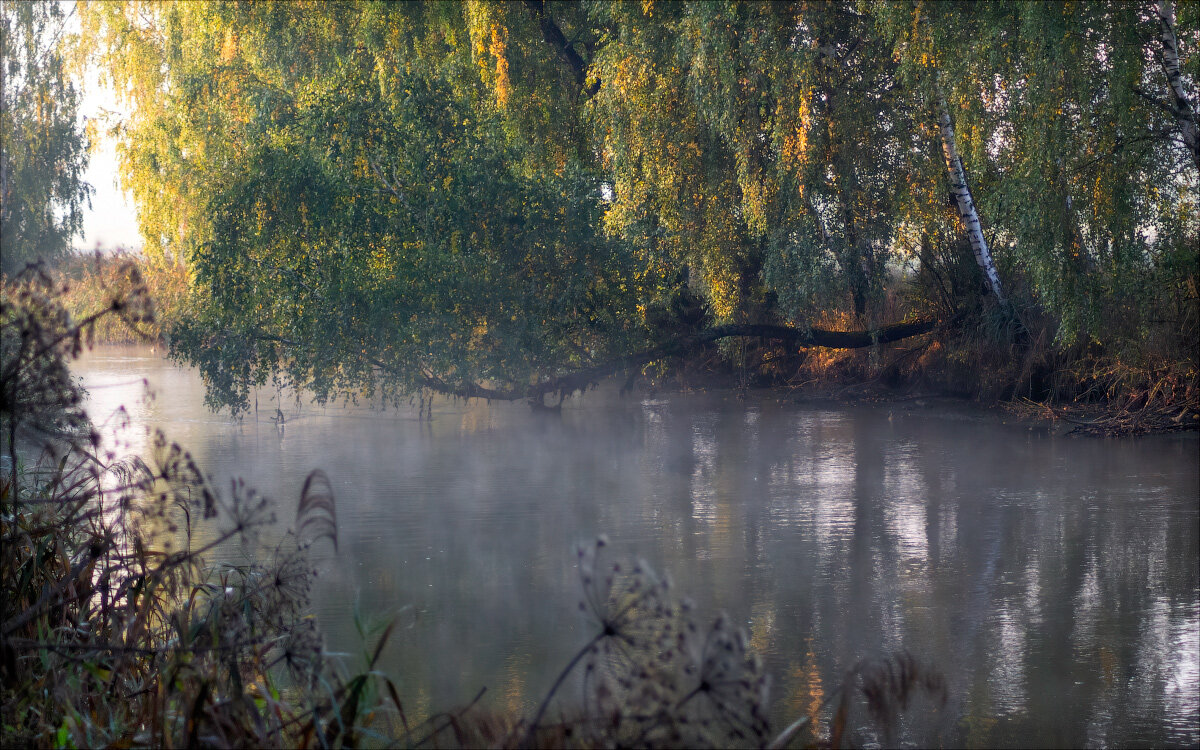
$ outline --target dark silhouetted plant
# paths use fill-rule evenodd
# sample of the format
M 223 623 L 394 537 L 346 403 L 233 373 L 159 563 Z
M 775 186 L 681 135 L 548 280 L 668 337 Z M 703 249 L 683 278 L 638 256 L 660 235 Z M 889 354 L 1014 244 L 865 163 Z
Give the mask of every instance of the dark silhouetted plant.
M 212 489 L 190 453 L 158 432 L 144 456 L 117 460 L 105 449 L 82 408 L 83 394 L 66 365 L 87 344 L 96 325 L 111 315 L 135 324 L 153 324 L 153 306 L 134 266 L 128 272 L 129 285 L 100 309 L 76 322 L 59 303 L 63 290 L 39 267 L 30 267 L 7 286 L 0 307 L 1 448 L 7 460 L 0 488 L 2 647 L 0 710 L 4 745 L 107 746 L 274 746 L 351 744 L 368 708 L 363 687 L 374 675 L 343 678 L 324 656 L 321 635 L 308 609 L 314 573 L 306 551 L 324 538 L 337 545 L 336 503 L 328 479 L 318 471 L 308 477 L 297 508 L 296 529 L 264 549 L 259 533 L 276 521 L 271 501 L 237 480 L 226 494 Z M 255 563 L 220 566 L 206 562 L 207 554 L 234 539 L 253 546 Z

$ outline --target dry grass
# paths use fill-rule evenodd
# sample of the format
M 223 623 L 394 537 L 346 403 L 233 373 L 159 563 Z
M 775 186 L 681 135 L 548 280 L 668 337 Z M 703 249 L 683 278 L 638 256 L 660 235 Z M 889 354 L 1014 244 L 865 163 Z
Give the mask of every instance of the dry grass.
M 162 340 L 165 334 L 184 312 L 188 293 L 188 274 L 184 265 L 162 261 L 152 261 L 135 254 L 120 252 L 115 254 L 105 255 L 99 253 L 72 255 L 48 272 L 57 289 L 57 299 L 75 319 L 82 319 L 92 312 L 106 308 L 113 300 L 125 298 L 135 288 L 144 288 L 153 305 L 153 315 L 147 319 L 135 322 L 122 315 L 107 316 L 97 321 L 91 332 L 92 340 L 97 343 L 125 344 Z

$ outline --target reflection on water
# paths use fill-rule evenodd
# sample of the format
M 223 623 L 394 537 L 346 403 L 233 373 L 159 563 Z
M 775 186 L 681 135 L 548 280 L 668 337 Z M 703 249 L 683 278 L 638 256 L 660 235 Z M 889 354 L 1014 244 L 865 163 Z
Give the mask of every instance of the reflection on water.
M 494 709 L 517 712 L 536 702 L 583 640 L 571 545 L 605 532 L 619 551 L 666 570 L 703 613 L 724 609 L 745 628 L 772 675 L 776 722 L 814 712 L 858 658 L 902 648 L 935 662 L 950 679 L 951 704 L 909 720 L 900 739 L 956 745 L 1195 745 L 1200 743 L 1200 583 L 1197 578 L 1199 465 L 1195 437 L 1114 441 L 1057 437 L 946 407 L 818 408 L 706 394 L 623 399 L 601 392 L 565 404 L 561 417 L 533 414 L 524 405 L 440 403 L 427 424 L 410 413 L 283 403 L 289 421 L 282 431 L 265 416 L 275 410 L 274 394 L 260 393 L 260 411 L 239 422 L 205 411 L 199 378 L 143 350 L 104 349 L 91 354 L 76 367 L 92 392 L 91 413 L 100 418 L 122 403 L 130 408 L 126 450 L 142 450 L 145 426 L 161 426 L 192 451 L 221 487 L 234 475 L 291 505 L 309 469 L 325 468 L 337 492 L 342 553 L 325 561 L 317 595 L 318 613 L 332 648 L 356 657 L 362 650 L 353 615 L 383 623 L 398 614 L 403 627 L 385 656 L 385 668 L 399 679 L 410 716 L 465 703 L 484 685 Z M 158 391 L 153 402 L 139 401 L 143 377 Z

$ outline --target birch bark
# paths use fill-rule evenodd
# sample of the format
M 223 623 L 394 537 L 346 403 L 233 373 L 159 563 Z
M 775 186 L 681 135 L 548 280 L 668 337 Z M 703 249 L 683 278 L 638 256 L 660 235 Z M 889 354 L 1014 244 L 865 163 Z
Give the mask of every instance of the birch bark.
M 1159 0 L 1156 7 L 1160 30 L 1161 52 L 1161 63 L 1166 75 L 1173 102 L 1173 111 L 1185 144 L 1198 168 L 1200 168 L 1200 128 L 1197 123 L 1197 116 L 1191 99 L 1185 90 L 1182 78 L 1177 37 L 1175 31 L 1175 14 L 1173 0 Z
M 939 86 L 937 90 L 940 112 L 939 118 L 943 149 L 951 191 L 956 201 L 962 225 L 968 236 L 977 263 L 983 272 L 990 290 L 1001 304 L 1006 303 L 998 273 L 986 240 L 983 234 L 979 217 L 968 185 L 964 168 L 955 144 L 955 132 L 950 117 L 947 101 Z

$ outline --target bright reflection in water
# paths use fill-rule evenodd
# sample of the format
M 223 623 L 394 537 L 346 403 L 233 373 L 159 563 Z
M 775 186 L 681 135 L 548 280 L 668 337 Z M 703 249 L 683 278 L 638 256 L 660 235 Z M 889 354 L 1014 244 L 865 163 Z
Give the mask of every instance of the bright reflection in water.
M 402 627 L 386 653 L 385 666 L 402 688 L 410 717 L 463 704 L 484 685 L 495 710 L 527 711 L 586 637 L 578 613 L 572 544 L 606 532 L 619 552 L 666 570 L 703 613 L 723 609 L 744 626 L 772 675 L 776 723 L 814 712 L 857 658 L 903 647 L 937 664 L 949 678 L 952 699 L 944 712 L 920 712 L 904 726 L 901 741 L 975 746 L 1196 745 L 1200 742 L 1200 584 L 1198 580 L 1198 463 L 1195 437 L 1114 441 L 1067 438 L 1000 424 L 951 407 L 817 408 L 707 394 L 623 399 L 601 392 L 568 402 L 560 416 L 533 415 L 525 405 L 438 403 L 431 423 L 418 423 L 414 413 L 282 404 L 289 418 L 282 432 L 265 416 L 275 411 L 274 394 L 260 393 L 261 416 L 238 422 L 205 411 L 199 378 L 141 349 L 91 353 L 77 368 L 93 392 L 92 413 L 101 419 L 120 403 L 130 407 L 127 450 L 142 450 L 145 427 L 159 426 L 192 451 L 221 488 L 238 475 L 291 508 L 309 469 L 325 468 L 337 492 L 341 553 L 324 561 L 316 607 L 332 648 L 360 659 L 353 612 L 379 624 L 399 615 Z M 139 401 L 142 377 L 158 390 L 153 402 Z M 858 716 L 856 743 L 870 742 L 866 718 Z

